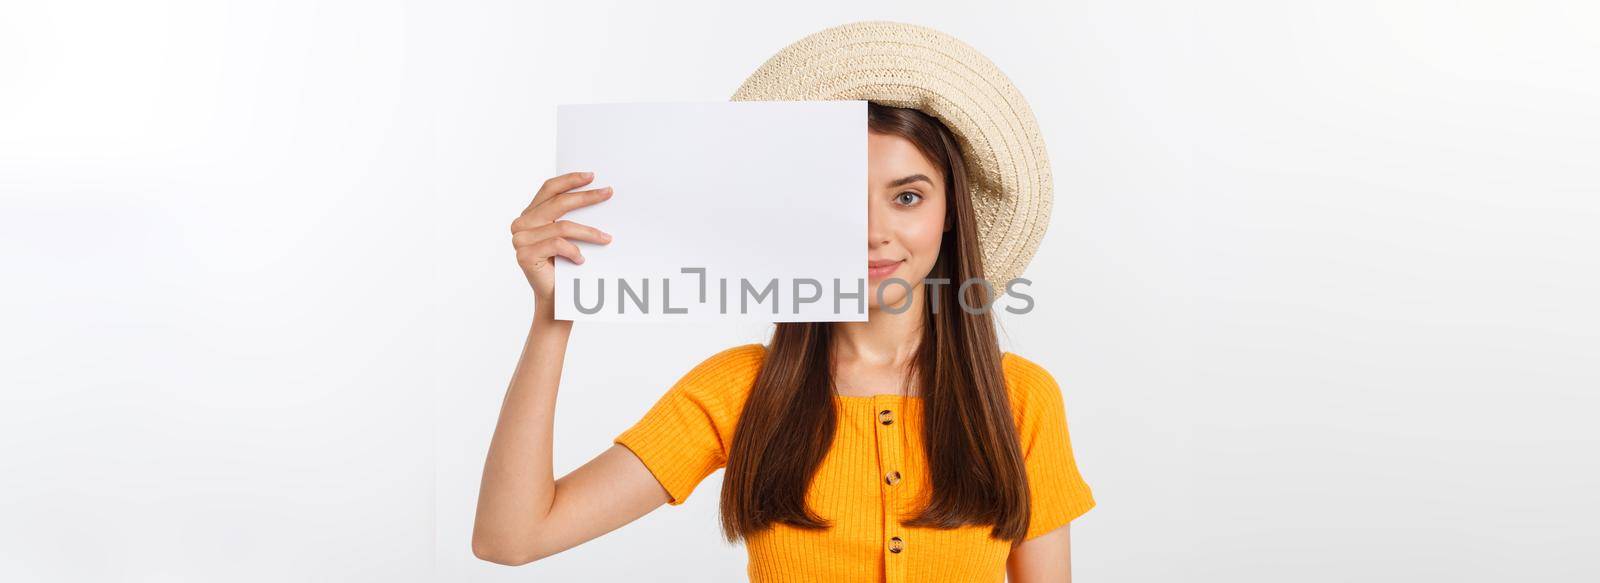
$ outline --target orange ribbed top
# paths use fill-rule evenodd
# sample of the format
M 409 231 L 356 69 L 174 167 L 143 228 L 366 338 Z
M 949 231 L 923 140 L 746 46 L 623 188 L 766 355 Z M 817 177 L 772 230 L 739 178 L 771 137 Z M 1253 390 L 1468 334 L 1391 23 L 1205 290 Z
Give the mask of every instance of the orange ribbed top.
M 904 527 L 895 518 L 907 518 L 918 509 L 912 503 L 929 490 L 921 438 L 921 397 L 878 395 L 865 397 L 837 396 L 838 426 L 831 448 L 813 479 L 805 499 L 810 509 L 833 525 L 824 531 L 808 531 L 780 524 L 747 538 L 748 574 L 753 582 L 809 582 L 874 581 L 893 583 L 930 581 L 1003 582 L 1011 543 L 990 538 L 988 525 L 946 529 Z M 762 344 L 747 344 L 723 350 L 691 369 L 634 425 L 614 440 L 636 453 L 669 494 L 671 505 L 681 505 L 703 478 L 725 465 L 737 421 L 767 350 Z M 1028 539 L 1061 527 L 1096 505 L 1090 489 L 1080 475 L 1072 453 L 1062 397 L 1055 379 L 1039 365 L 1008 352 L 1001 359 L 1032 495 Z

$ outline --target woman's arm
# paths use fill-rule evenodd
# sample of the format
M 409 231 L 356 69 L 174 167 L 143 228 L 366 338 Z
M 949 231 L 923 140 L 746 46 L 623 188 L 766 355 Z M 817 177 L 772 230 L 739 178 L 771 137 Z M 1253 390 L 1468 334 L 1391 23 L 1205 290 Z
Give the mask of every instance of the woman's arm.
M 1071 583 L 1070 523 L 1047 533 L 1028 540 L 1013 549 L 1007 563 L 1008 579 L 1009 583 Z
M 482 560 L 509 565 L 525 564 L 566 550 L 631 522 L 667 502 L 669 496 L 641 461 L 628 449 L 615 445 L 560 479 L 553 480 L 552 459 L 553 418 L 562 361 L 572 322 L 554 320 L 550 313 L 536 317 L 514 377 L 505 397 L 484 470 L 472 543 L 473 553 Z
M 670 500 L 667 493 L 633 452 L 615 445 L 557 481 L 552 466 L 553 417 L 563 362 L 573 322 L 554 320 L 553 289 L 553 256 L 560 255 L 580 264 L 584 259 L 568 238 L 605 244 L 611 237 L 591 227 L 559 219 L 569 210 L 609 199 L 610 189 L 569 192 L 592 181 L 592 174 L 572 173 L 548 180 L 525 211 L 511 225 L 517 257 L 535 293 L 535 316 L 503 402 L 484 468 L 471 547 L 478 558 L 501 564 L 520 565 L 558 553 L 633 521 Z

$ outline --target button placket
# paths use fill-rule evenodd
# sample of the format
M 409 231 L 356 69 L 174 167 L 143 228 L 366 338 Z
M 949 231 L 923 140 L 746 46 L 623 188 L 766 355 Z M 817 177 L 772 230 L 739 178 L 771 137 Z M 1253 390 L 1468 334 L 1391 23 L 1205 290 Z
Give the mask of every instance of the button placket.
M 898 487 L 903 478 L 900 470 L 904 467 L 905 429 L 904 403 L 892 395 L 880 395 L 875 397 L 874 404 L 876 412 L 879 471 L 882 478 L 880 485 L 883 503 L 883 524 L 886 578 L 887 583 L 903 583 L 905 576 L 905 561 L 903 554 L 906 548 L 905 534 L 899 520 L 902 511 L 903 487 Z

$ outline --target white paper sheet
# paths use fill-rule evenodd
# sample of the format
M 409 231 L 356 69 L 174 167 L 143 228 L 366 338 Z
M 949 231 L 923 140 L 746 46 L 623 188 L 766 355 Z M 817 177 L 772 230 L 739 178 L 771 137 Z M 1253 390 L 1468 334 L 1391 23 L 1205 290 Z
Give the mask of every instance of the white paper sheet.
M 609 245 L 577 242 L 586 260 L 582 266 L 556 259 L 556 318 L 564 320 L 641 321 L 702 321 L 722 319 L 769 322 L 866 320 L 866 242 L 867 134 L 865 101 L 804 101 L 559 105 L 558 110 L 558 172 L 594 171 L 596 182 L 583 188 L 614 187 L 612 199 L 567 213 L 565 218 L 599 228 L 615 236 Z

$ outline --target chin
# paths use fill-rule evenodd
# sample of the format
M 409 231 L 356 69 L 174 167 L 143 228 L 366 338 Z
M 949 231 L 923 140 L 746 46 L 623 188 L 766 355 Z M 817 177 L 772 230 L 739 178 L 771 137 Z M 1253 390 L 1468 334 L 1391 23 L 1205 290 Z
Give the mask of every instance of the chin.
M 885 294 L 882 302 L 878 302 L 878 297 L 875 290 L 868 290 L 872 295 L 867 302 L 868 309 L 880 309 L 886 306 L 891 306 L 898 307 L 903 305 L 907 297 L 900 286 L 896 286 L 892 291 Z

